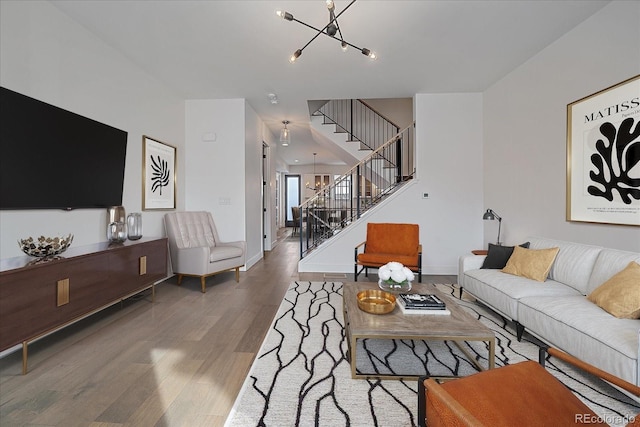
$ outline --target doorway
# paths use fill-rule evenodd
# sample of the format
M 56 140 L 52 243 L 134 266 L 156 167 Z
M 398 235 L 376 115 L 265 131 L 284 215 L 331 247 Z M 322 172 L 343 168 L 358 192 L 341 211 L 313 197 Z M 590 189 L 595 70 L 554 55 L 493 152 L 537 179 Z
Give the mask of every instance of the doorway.
M 294 223 L 292 209 L 290 208 L 300 205 L 301 189 L 300 185 L 301 181 L 300 175 L 285 175 L 285 227 L 293 227 Z
M 264 141 L 262 144 L 262 154 L 261 175 L 262 181 L 261 185 L 262 205 L 263 216 L 262 217 L 263 247 L 263 251 L 272 249 L 271 240 L 271 225 L 269 207 L 269 201 L 270 193 L 268 184 L 270 179 L 269 156 L 268 158 L 269 151 L 269 147 Z

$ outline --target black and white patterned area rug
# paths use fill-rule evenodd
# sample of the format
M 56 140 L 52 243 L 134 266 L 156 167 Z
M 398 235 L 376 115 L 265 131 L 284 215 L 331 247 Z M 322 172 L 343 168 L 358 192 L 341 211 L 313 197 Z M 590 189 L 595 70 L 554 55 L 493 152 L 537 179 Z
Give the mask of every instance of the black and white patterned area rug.
M 352 379 L 347 354 L 348 350 L 343 325 L 342 300 L 342 282 L 295 282 L 290 285 L 225 425 L 229 427 L 270 426 L 276 427 L 293 426 L 371 426 L 392 427 L 417 425 L 417 381 L 396 380 Z M 452 342 L 417 342 L 402 340 L 359 340 L 357 371 L 404 374 L 415 373 L 433 375 L 467 375 L 478 371 Z M 612 425 L 621 425 L 640 412 L 640 405 L 606 384 L 557 360 L 551 359 L 546 368 L 568 387 L 597 414 Z M 512 325 L 506 325 L 501 317 L 472 300 L 457 301 L 483 323 L 496 332 L 496 367 L 538 358 L 538 347 L 525 335 L 520 343 L 512 333 Z M 485 343 L 466 343 L 467 350 L 484 365 L 488 353 Z M 437 285 L 439 289 L 452 295 L 459 295 L 456 285 Z

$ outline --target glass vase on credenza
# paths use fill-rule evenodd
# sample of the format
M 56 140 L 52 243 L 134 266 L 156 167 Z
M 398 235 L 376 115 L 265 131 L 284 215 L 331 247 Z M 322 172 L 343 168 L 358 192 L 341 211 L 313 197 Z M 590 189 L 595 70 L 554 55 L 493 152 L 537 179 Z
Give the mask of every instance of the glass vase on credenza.
M 108 215 L 107 224 L 110 224 L 114 222 L 119 222 L 126 223 L 126 217 L 125 208 L 122 206 L 112 206 L 107 208 Z
M 108 208 L 107 207 L 108 214 L 106 234 L 107 240 L 111 243 L 121 243 L 127 240 L 127 229 L 126 225 L 127 221 L 125 210 L 123 206 L 113 206 Z
M 126 223 L 122 222 L 111 222 L 107 228 L 107 237 L 110 243 L 117 243 L 115 244 L 123 243 L 127 238 L 127 230 Z
M 129 240 L 139 240 L 142 236 L 143 231 L 142 226 L 142 218 L 140 213 L 130 213 L 127 217 L 127 226 L 128 236 Z

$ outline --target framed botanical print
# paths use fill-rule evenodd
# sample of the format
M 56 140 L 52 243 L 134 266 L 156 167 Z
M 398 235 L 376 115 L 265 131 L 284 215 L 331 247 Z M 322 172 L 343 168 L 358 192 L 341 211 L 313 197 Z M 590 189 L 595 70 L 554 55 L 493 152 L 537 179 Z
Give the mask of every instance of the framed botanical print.
M 572 221 L 631 225 L 640 226 L 640 75 L 639 75 L 567 105 L 567 220 Z
M 176 205 L 176 148 L 172 146 L 154 139 L 147 136 L 143 136 L 143 193 L 142 210 L 162 210 L 175 209 Z

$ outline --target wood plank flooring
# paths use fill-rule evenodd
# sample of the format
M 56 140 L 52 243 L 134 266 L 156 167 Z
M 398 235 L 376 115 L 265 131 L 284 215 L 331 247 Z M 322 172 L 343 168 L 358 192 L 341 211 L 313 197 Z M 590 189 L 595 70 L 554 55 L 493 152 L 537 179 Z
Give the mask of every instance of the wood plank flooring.
M 17 352 L 0 359 L 0 426 L 75 426 L 108 427 L 126 426 L 209 427 L 223 425 L 288 286 L 293 280 L 342 281 L 353 280 L 352 273 L 346 279 L 320 273 L 297 273 L 298 244 L 283 233 L 277 246 L 248 271 L 240 273 L 240 283 L 235 283 L 235 272 L 222 273 L 207 279 L 207 292 L 202 295 L 198 278 L 185 278 L 181 287 L 173 277 L 156 286 L 156 301 L 152 304 L 150 290 L 29 345 L 29 374 L 21 376 L 21 353 Z M 456 276 L 424 276 L 423 282 L 455 283 Z M 377 280 L 374 272 L 369 280 Z

